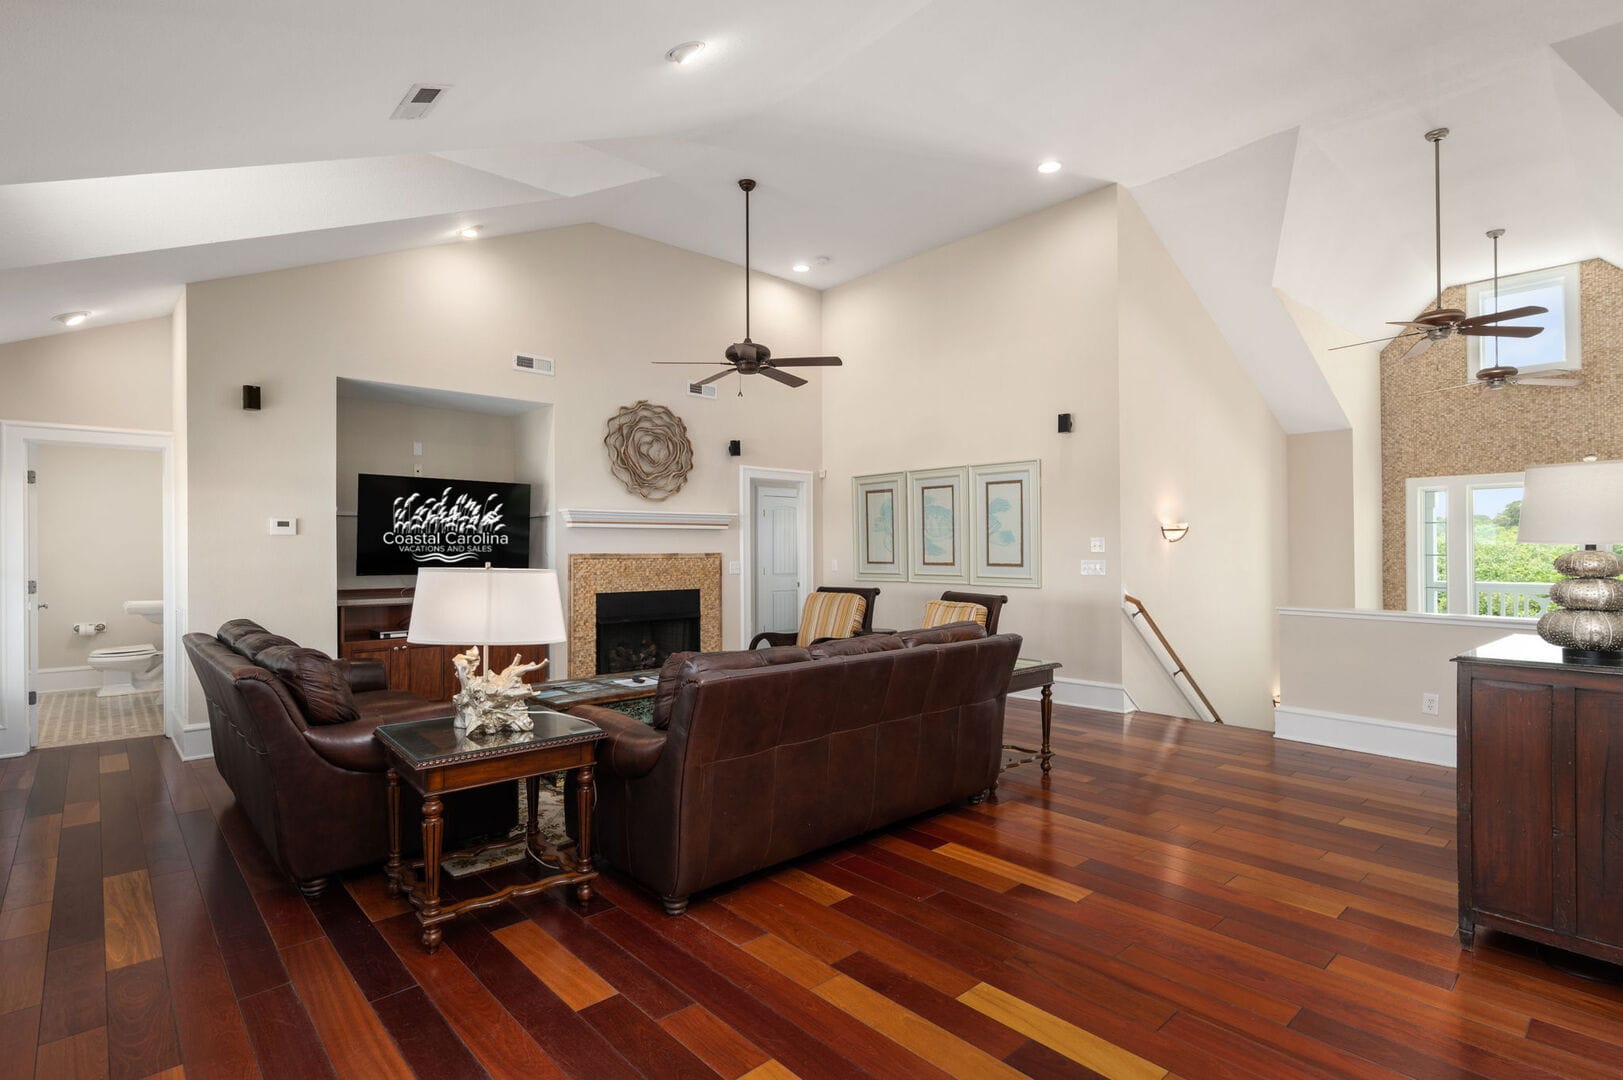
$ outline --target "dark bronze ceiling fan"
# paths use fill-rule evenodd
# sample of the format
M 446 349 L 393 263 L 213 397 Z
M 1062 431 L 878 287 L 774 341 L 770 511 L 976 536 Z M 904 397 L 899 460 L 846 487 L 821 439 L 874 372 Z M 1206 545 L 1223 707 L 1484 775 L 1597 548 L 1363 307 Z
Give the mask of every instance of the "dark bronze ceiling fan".
M 746 332 L 742 341 L 729 346 L 725 352 L 726 362 L 716 362 L 728 370 L 718 372 L 694 384 L 700 386 L 717 381 L 735 372 L 741 375 L 758 374 L 793 388 L 805 385 L 808 380 L 779 369 L 789 367 L 827 367 L 842 366 L 842 360 L 835 356 L 774 358 L 766 345 L 753 342 L 750 337 L 750 194 L 756 186 L 756 180 L 745 178 L 737 182 L 745 197 L 745 312 Z M 671 366 L 717 366 L 706 362 L 654 362 L 656 364 Z
M 1330 351 L 1414 337 L 1419 338 L 1401 359 L 1407 360 L 1419 357 L 1434 344 L 1456 334 L 1464 336 L 1530 338 L 1542 332 L 1543 326 L 1497 326 L 1491 324 L 1546 313 L 1548 309 L 1538 306 L 1528 306 L 1471 316 L 1461 310 L 1442 307 L 1440 144 L 1449 134 L 1449 128 L 1441 127 L 1426 132 L 1425 137 L 1434 147 L 1434 227 L 1436 258 L 1435 265 L 1436 298 L 1432 309 L 1411 320 L 1395 321 L 1389 324 L 1413 329 L 1384 338 L 1335 347 Z M 1495 277 L 1497 298 L 1497 236 L 1495 240 Z

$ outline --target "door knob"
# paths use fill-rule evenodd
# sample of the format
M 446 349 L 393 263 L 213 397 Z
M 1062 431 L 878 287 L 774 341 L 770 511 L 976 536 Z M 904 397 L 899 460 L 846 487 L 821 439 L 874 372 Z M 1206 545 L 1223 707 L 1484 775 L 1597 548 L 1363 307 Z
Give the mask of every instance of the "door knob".
M 36 606 L 36 610 L 45 610 L 49 607 L 48 603 L 37 603 Z

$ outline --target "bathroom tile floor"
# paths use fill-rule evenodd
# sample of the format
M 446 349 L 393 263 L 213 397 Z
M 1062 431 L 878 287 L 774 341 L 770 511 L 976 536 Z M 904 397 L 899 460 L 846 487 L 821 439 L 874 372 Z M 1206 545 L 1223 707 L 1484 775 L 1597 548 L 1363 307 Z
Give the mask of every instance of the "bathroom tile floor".
M 94 689 L 42 693 L 39 699 L 39 748 L 57 747 L 159 735 L 163 729 L 161 690 L 98 698 Z

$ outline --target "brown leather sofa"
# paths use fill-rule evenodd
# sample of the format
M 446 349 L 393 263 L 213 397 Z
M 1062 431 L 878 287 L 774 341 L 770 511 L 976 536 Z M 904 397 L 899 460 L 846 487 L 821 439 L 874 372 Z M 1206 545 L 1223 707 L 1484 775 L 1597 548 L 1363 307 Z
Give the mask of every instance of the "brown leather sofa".
M 319 895 L 333 873 L 384 860 L 388 850 L 385 761 L 372 730 L 383 723 L 447 715 L 448 704 L 389 689 L 383 665 L 370 662 L 333 661 L 245 618 L 224 623 L 217 635 L 191 633 L 182 639 L 207 698 L 215 763 L 274 860 L 311 897 Z M 512 788 L 493 787 L 459 794 L 446 800 L 447 843 L 504 830 L 517 820 L 516 793 Z M 408 844 L 418 836 L 419 803 L 402 787 L 402 836 Z M 326 675 L 326 684 L 299 676 Z
M 607 708 L 577 706 L 571 714 L 598 724 L 609 734 L 597 761 L 596 849 L 609 862 L 660 896 L 668 914 L 685 912 L 690 894 L 960 799 L 979 799 L 994 786 L 1000 765 L 1005 689 L 1021 643 L 1016 635 L 989 636 L 974 622 L 927 630 L 852 638 L 801 648 L 783 647 L 719 654 L 677 653 L 661 671 L 652 727 Z

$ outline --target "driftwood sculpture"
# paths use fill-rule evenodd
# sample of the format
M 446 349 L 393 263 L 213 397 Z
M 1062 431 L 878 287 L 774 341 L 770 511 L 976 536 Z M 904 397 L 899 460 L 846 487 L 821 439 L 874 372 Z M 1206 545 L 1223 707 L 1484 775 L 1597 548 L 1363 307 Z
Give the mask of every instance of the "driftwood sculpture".
M 522 680 L 525 674 L 546 667 L 547 660 L 524 665 L 521 655 L 515 655 L 513 661 L 500 673 L 485 672 L 480 675 L 481 653 L 476 646 L 452 657 L 461 689 L 451 700 L 457 709 L 457 719 L 469 736 L 506 731 L 528 731 L 533 727 L 528 710 L 531 688 Z
M 631 493 L 650 500 L 660 501 L 674 494 L 684 486 L 693 465 L 692 446 L 683 421 L 666 407 L 641 400 L 632 405 L 622 407 L 608 421 L 604 443 L 607 449 L 611 471 Z

